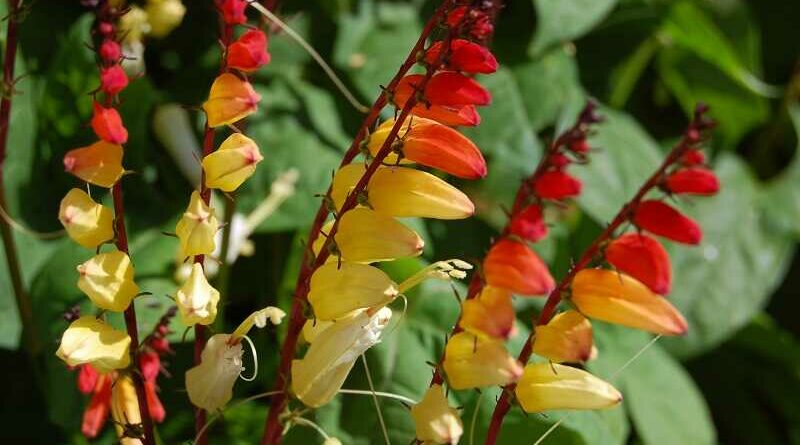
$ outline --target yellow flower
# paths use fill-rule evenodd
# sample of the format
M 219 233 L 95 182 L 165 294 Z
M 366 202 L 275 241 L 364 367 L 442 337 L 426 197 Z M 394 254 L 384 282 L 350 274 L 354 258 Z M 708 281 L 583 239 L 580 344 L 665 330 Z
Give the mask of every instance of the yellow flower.
M 131 340 L 126 333 L 115 329 L 92 316 L 84 316 L 71 323 L 63 335 L 56 355 L 70 366 L 76 366 L 84 364 L 90 364 L 97 370 L 104 373 L 117 369 L 126 368 L 130 363 L 129 348 Z
M 178 291 L 175 299 L 181 315 L 182 322 L 187 326 L 191 326 L 197 323 L 204 325 L 208 325 L 214 322 L 217 314 L 217 306 L 220 296 L 219 292 L 208 283 L 204 274 L 203 267 L 198 263 L 192 264 L 192 271 L 188 279 Z
M 423 217 L 441 219 L 462 219 L 471 216 L 475 211 L 474 205 L 464 193 L 441 179 L 429 173 L 405 167 L 386 167 L 380 166 L 372 177 L 368 185 L 368 205 L 378 212 L 397 217 Z M 359 162 L 341 168 L 334 177 L 333 184 L 332 197 L 337 208 L 341 208 L 348 195 L 364 174 L 366 167 Z
M 368 265 L 344 262 L 340 266 L 335 262 L 330 262 L 317 269 L 311 277 L 308 300 L 313 308 L 316 318 L 320 320 L 333 320 L 343 317 L 355 310 L 383 306 L 394 300 L 399 293 L 397 286 L 388 275 L 379 269 Z
M 119 18 L 119 34 L 125 43 L 136 42 L 141 42 L 145 34 L 150 31 L 150 25 L 148 22 L 148 15 L 145 10 L 133 4 L 126 13 Z
M 622 395 L 610 384 L 582 370 L 564 365 L 545 363 L 527 365 L 523 374 L 516 387 L 516 395 L 523 409 L 530 414 L 547 410 L 564 409 L 588 410 L 610 408 L 622 402 Z
M 463 432 L 463 426 L 457 410 L 449 406 L 448 401 L 441 385 L 433 385 L 427 391 L 422 401 L 411 408 L 411 415 L 414 421 L 416 432 L 416 438 L 426 444 L 457 444 Z
M 501 340 L 482 338 L 466 332 L 461 332 L 450 338 L 445 349 L 444 369 L 449 383 L 452 388 L 457 390 L 507 384 L 516 381 L 522 373 L 522 367 L 518 361 L 509 355 Z
M 586 269 L 579 272 L 575 277 L 572 284 L 571 299 L 581 313 L 591 318 L 664 335 L 683 335 L 688 329 L 686 321 L 677 309 L 668 302 L 665 298 L 653 293 L 648 287 L 630 276 L 617 272 L 601 269 Z
M 205 204 L 201 198 L 199 193 L 195 191 L 192 193 L 190 201 L 186 211 L 176 227 L 176 233 L 180 241 L 180 254 L 183 259 L 197 255 L 203 255 L 210 254 L 214 251 L 215 245 L 214 237 L 219 227 L 218 221 L 214 214 L 214 209 Z
M 361 311 L 344 319 L 338 320 L 316 336 L 302 359 L 293 361 L 291 372 L 292 389 L 299 400 L 309 407 L 319 407 L 329 402 L 340 389 L 358 357 L 371 347 L 379 342 L 381 332 L 388 324 L 391 318 L 391 310 L 384 307 L 371 316 L 365 311 Z
M 557 315 L 545 325 L 535 327 L 535 336 L 533 340 L 533 352 L 553 362 L 559 363 L 564 362 L 584 362 L 590 359 L 594 351 L 592 326 L 588 319 L 576 311 L 570 310 Z
M 99 245 L 114 238 L 113 222 L 114 216 L 112 210 L 96 202 L 86 193 L 80 189 L 72 188 L 62 200 L 59 209 L 59 219 L 70 238 L 82 246 L 89 248 L 95 248 Z
M 206 113 L 208 124 L 211 128 L 232 124 L 248 116 L 257 110 L 257 105 L 261 98 L 255 91 L 250 83 L 230 73 L 223 73 L 215 79 L 211 87 L 208 100 L 202 105 Z
M 240 133 L 233 133 L 221 144 L 218 150 L 205 157 L 202 162 L 207 187 L 219 189 L 228 192 L 234 191 L 246 180 L 254 174 L 257 165 L 263 158 L 256 143 L 251 139 Z
M 182 22 L 186 9 L 181 0 L 148 0 L 145 10 L 150 27 L 149 35 L 157 38 L 161 38 L 165 37 Z
M 123 176 L 124 170 L 121 164 L 123 153 L 122 146 L 103 141 L 99 141 L 89 146 L 71 150 L 64 155 L 63 163 L 66 171 L 87 182 L 101 187 L 110 188 Z
M 128 425 L 137 425 L 142 423 L 136 391 L 132 380 L 130 376 L 124 375 L 117 378 L 112 387 L 111 410 L 111 415 L 114 421 L 118 437 L 120 437 L 120 445 L 140 445 L 143 443 L 138 438 L 126 437 L 122 437 L 125 431 L 124 427 Z
M 128 308 L 132 300 L 139 292 L 139 288 L 133 280 L 134 270 L 129 257 L 126 253 L 119 251 L 99 254 L 77 267 L 79 277 L 77 285 L 92 301 L 99 308 L 117 312 L 121 312 Z
M 464 301 L 462 315 L 459 324 L 463 329 L 476 335 L 485 335 L 493 338 L 506 339 L 511 337 L 515 332 L 514 323 L 516 318 L 511 298 L 511 293 L 504 289 L 486 285 L 476 298 Z

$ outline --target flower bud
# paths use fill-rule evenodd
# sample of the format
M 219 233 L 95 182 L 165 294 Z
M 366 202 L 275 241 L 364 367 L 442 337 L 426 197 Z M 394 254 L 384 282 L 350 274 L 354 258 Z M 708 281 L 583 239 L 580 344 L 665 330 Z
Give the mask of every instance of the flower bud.
M 186 9 L 181 0 L 148 0 L 147 4 L 145 9 L 150 27 L 149 35 L 156 38 L 161 38 L 165 37 L 181 24 L 186 11 Z
M 145 394 L 147 401 L 148 411 L 153 421 L 160 423 L 165 419 L 166 414 L 165 409 L 157 394 L 157 389 L 155 381 L 144 381 Z
M 127 142 L 128 138 L 128 133 L 117 110 L 113 108 L 104 108 L 96 102 L 93 104 L 94 112 L 91 122 L 91 126 L 96 135 L 101 139 L 112 144 L 123 144 Z
M 84 247 L 92 249 L 114 238 L 113 222 L 114 216 L 112 210 L 93 201 L 91 197 L 81 189 L 72 188 L 62 200 L 59 209 L 59 220 L 72 240 Z
M 414 106 L 411 112 L 415 115 L 435 120 L 446 125 L 476 125 L 481 121 L 475 110 L 475 105 L 487 105 L 491 100 L 490 93 L 474 80 L 455 72 L 439 72 L 431 78 L 426 87 L 424 99 Z M 417 94 L 424 78 L 422 74 L 412 74 L 404 77 L 398 84 L 394 92 L 393 100 L 396 107 L 403 108 L 408 100 Z
M 710 196 L 716 194 L 719 190 L 720 186 L 719 181 L 715 174 L 709 169 L 696 167 L 698 168 L 688 168 L 679 170 L 669 175 L 665 180 L 664 186 L 670 193 L 677 194 L 689 194 Z
M 233 386 L 240 374 L 244 369 L 242 362 L 243 350 L 240 342 L 233 343 L 229 342 L 231 336 L 227 334 L 217 334 L 209 338 L 201 354 L 201 363 L 186 372 L 186 387 L 189 398 L 193 405 L 211 412 L 215 411 L 224 406 L 232 397 Z
M 130 425 L 137 425 L 142 423 L 136 391 L 131 377 L 127 375 L 122 375 L 116 379 L 112 387 L 111 412 L 120 441 L 120 445 L 140 445 L 143 443 L 139 439 L 125 436 L 126 427 Z
M 679 211 L 660 201 L 653 200 L 649 200 L 640 203 L 634 212 L 633 219 L 633 223 L 640 228 L 659 236 L 667 238 L 676 242 L 693 245 L 699 244 L 702 239 L 702 231 L 700 227 L 696 222 L 680 213 Z
M 70 366 L 76 366 L 90 363 L 98 372 L 105 373 L 113 370 L 126 368 L 130 364 L 129 347 L 131 340 L 127 333 L 115 329 L 93 316 L 83 316 L 72 322 L 63 335 L 56 355 Z
M 492 246 L 484 261 L 484 272 L 486 281 L 489 285 L 507 289 L 514 293 L 522 295 L 547 295 L 555 288 L 555 282 L 546 265 L 533 250 L 523 243 L 509 239 L 501 239 Z
M 291 369 L 291 379 L 292 389 L 299 400 L 309 407 L 319 407 L 329 402 L 341 388 L 356 360 L 368 349 L 379 342 L 381 332 L 389 323 L 392 313 L 390 309 L 383 307 L 371 316 L 365 310 L 334 323 L 316 336 L 302 359 L 293 361 Z
M 644 234 L 627 233 L 610 242 L 605 251 L 605 260 L 618 270 L 635 278 L 650 288 L 654 292 L 663 296 L 669 293 L 671 285 L 671 266 L 668 254 L 662 245 L 656 240 Z
M 421 401 L 417 404 L 411 407 L 411 415 L 414 421 L 417 440 L 427 444 L 444 444 L 453 445 L 457 444 L 463 432 L 463 425 L 457 410 L 449 405 L 447 398 L 441 385 L 435 384 L 430 387 Z
M 112 39 L 105 39 L 101 44 L 98 52 L 100 56 L 104 61 L 109 63 L 113 63 L 119 60 L 122 56 L 122 50 L 120 44 Z
M 524 411 L 530 413 L 537 413 L 549 410 L 565 409 L 580 410 L 592 410 L 610 408 L 622 402 L 622 395 L 610 384 L 596 377 L 585 371 L 575 368 L 557 364 L 539 363 L 527 365 L 521 378 L 516 386 L 515 393 Z
M 79 371 L 77 385 L 80 392 L 84 394 L 91 394 L 96 388 L 99 376 L 98 372 L 89 364 L 79 366 Z
M 478 297 L 464 301 L 459 326 L 466 331 L 479 336 L 487 336 L 492 338 L 507 339 L 514 335 L 516 331 L 514 324 L 516 318 L 510 292 L 504 289 L 485 285 Z
M 688 329 L 687 322 L 676 308 L 669 303 L 667 299 L 655 294 L 639 281 L 625 274 L 603 269 L 586 269 L 579 272 L 575 277 L 572 284 L 571 300 L 582 314 L 591 318 L 663 335 L 684 335 Z
M 247 18 L 245 12 L 247 5 L 247 0 L 217 0 L 217 5 L 222 15 L 224 23 L 227 25 L 239 25 L 247 22 Z
M 121 16 L 118 21 L 119 34 L 122 38 L 126 46 L 132 42 L 141 42 L 144 37 L 150 30 L 149 18 L 144 9 L 136 5 L 126 6 L 126 13 Z M 101 24 L 101 26 L 107 24 L 113 31 L 113 25 L 110 23 Z
M 460 332 L 450 338 L 446 345 L 443 365 L 449 383 L 452 388 L 457 390 L 499 385 L 505 385 L 515 381 L 522 375 L 522 366 L 518 361 L 509 355 L 501 340 L 482 338 L 466 332 Z
M 345 316 L 355 310 L 383 306 L 394 300 L 399 293 L 398 288 L 391 278 L 378 268 L 364 264 L 343 262 L 340 266 L 335 262 L 330 262 L 317 269 L 311 277 L 308 300 L 314 310 L 315 317 L 320 320 L 334 320 Z
M 490 74 L 495 72 L 498 67 L 497 61 L 493 54 L 485 47 L 476 43 L 463 39 L 453 39 L 450 43 L 450 54 L 446 55 L 443 62 L 446 68 L 455 71 L 460 71 L 468 73 L 475 73 Z M 443 41 L 437 41 L 427 50 L 424 61 L 429 64 L 435 63 L 438 59 L 443 45 Z
M 157 352 L 150 350 L 145 350 L 139 353 L 139 365 L 143 379 L 146 381 L 155 382 L 161 370 L 161 361 L 160 356 Z
M 106 94 L 110 96 L 114 96 L 118 94 L 127 87 L 129 81 L 127 75 L 124 70 L 120 65 L 114 65 L 112 66 L 101 69 L 100 76 L 100 80 L 101 84 L 100 89 Z
M 458 6 L 448 13 L 446 20 L 446 24 L 450 27 L 463 26 L 467 27 L 466 31 L 474 38 L 480 40 L 484 40 L 493 33 L 494 27 L 486 12 L 470 8 L 466 6 Z M 466 13 L 470 14 L 469 19 L 463 19 Z
M 433 120 L 419 117 L 414 117 L 406 120 L 401 127 L 398 133 L 399 137 L 397 144 L 403 155 L 403 159 L 440 170 L 457 177 L 468 179 L 476 179 L 484 177 L 487 172 L 486 163 L 478 147 L 467 138 L 457 131 Z M 373 156 L 377 154 L 385 142 L 396 121 L 392 119 L 385 122 L 369 137 L 368 148 Z M 390 154 L 385 160 L 388 165 L 397 162 L 397 154 Z
M 193 263 L 192 267 L 192 271 L 188 279 L 178 291 L 175 300 L 179 309 L 183 324 L 187 326 L 193 326 L 194 324 L 209 325 L 214 322 L 217 314 L 217 306 L 220 295 L 218 291 L 209 284 L 205 277 L 202 265 L 199 263 Z
M 87 394 L 92 391 L 92 396 L 82 418 L 81 432 L 85 437 L 90 439 L 96 437 L 102 429 L 110 412 L 112 392 L 112 381 L 111 374 L 100 375 L 96 380 L 96 383 Z M 94 369 L 89 365 L 83 365 L 80 369 Z
M 214 214 L 214 209 L 204 203 L 199 193 L 195 191 L 191 196 L 190 202 L 183 216 L 176 226 L 176 233 L 180 241 L 180 252 L 181 258 L 186 258 L 198 255 L 203 255 L 210 254 L 214 251 L 215 245 L 214 237 L 219 227 L 218 221 Z
M 704 165 L 706 161 L 705 154 L 701 150 L 695 149 L 688 149 L 681 157 L 681 164 L 691 167 L 693 166 Z
M 124 311 L 139 292 L 139 288 L 133 280 L 134 270 L 129 257 L 126 253 L 118 251 L 99 254 L 77 267 L 79 277 L 77 285 L 92 301 L 95 305 L 102 309 L 118 312 Z
M 208 100 L 202 105 L 207 115 L 208 124 L 211 128 L 232 124 L 254 113 L 257 109 L 257 105 L 261 97 L 253 88 L 250 83 L 230 73 L 223 73 L 215 79 L 211 87 Z
M 544 199 L 561 200 L 579 195 L 583 186 L 580 181 L 562 170 L 544 172 L 533 184 L 534 192 L 539 198 Z
M 270 55 L 267 51 L 267 36 L 262 30 L 254 29 L 246 32 L 228 47 L 227 56 L 227 64 L 229 68 L 233 68 L 245 72 L 251 72 L 256 70 L 262 66 L 268 64 L 270 60 Z
M 593 335 L 591 323 L 582 315 L 576 311 L 570 310 L 554 316 L 546 325 L 536 326 L 533 340 L 533 352 L 555 363 L 560 363 L 564 362 L 577 363 L 588 361 L 593 356 Z
M 535 203 L 527 207 L 512 217 L 509 225 L 510 233 L 530 242 L 536 242 L 547 236 L 548 228 L 544 221 L 541 207 Z
M 89 146 L 75 149 L 66 153 L 63 160 L 65 171 L 87 182 L 101 187 L 110 188 L 123 176 L 124 170 L 121 164 L 123 153 L 122 146 L 103 141 L 99 141 Z
M 203 158 L 202 164 L 205 175 L 206 187 L 214 188 L 229 192 L 236 190 L 243 182 L 253 175 L 257 165 L 263 158 L 256 143 L 251 139 L 240 133 L 233 133 L 220 145 L 219 149 Z

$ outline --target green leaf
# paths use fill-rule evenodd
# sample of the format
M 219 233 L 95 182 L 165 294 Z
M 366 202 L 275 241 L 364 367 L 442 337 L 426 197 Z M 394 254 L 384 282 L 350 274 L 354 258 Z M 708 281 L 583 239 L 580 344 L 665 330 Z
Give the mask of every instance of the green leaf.
M 763 205 L 771 222 L 780 230 L 792 233 L 796 238 L 800 238 L 800 189 L 798 185 L 800 181 L 800 146 L 799 144 L 791 162 L 781 174 L 766 184 Z M 796 136 L 796 140 L 800 143 L 800 104 L 790 104 L 788 111 Z
M 530 48 L 530 54 L 538 54 L 544 49 L 561 42 L 571 40 L 580 37 L 588 32 L 607 16 L 616 4 L 617 0 L 562 0 L 558 1 L 546 0 L 533 0 L 537 15 L 537 29 Z

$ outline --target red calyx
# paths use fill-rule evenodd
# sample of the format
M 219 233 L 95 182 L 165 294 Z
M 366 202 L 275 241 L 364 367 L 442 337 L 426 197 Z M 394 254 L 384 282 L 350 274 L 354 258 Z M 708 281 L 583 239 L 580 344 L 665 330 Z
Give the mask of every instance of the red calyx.
M 582 188 L 582 182 L 561 170 L 544 172 L 533 184 L 534 192 L 539 198 L 545 199 L 560 200 L 579 195 Z
M 705 168 L 696 167 L 679 170 L 671 174 L 665 179 L 664 186 L 670 193 L 678 194 L 713 195 L 717 193 L 720 187 L 719 180 L 713 172 Z
M 247 0 L 217 0 L 217 4 L 222 16 L 224 23 L 228 25 L 237 25 L 247 23 L 247 18 L 245 11 L 247 4 Z
M 267 38 L 265 32 L 255 29 L 246 32 L 236 41 L 229 46 L 227 54 L 227 64 L 230 68 L 234 68 L 244 72 L 251 72 L 270 62 L 270 56 L 267 50 Z
M 669 293 L 671 285 L 671 266 L 668 254 L 662 245 L 655 239 L 644 234 L 628 233 L 610 242 L 605 251 L 605 259 L 618 270 L 635 278 L 647 286 L 654 292 L 661 295 Z
M 696 149 L 688 149 L 682 156 L 680 160 L 683 165 L 689 166 L 704 165 L 706 161 L 704 153 L 700 150 Z
M 639 228 L 680 243 L 695 245 L 700 243 L 702 239 L 702 231 L 697 223 L 670 206 L 660 201 L 652 200 L 640 202 L 634 213 L 632 222 Z
M 445 61 L 445 68 L 456 71 L 460 71 L 468 73 L 481 73 L 488 74 L 493 73 L 497 70 L 498 64 L 496 59 L 488 49 L 481 45 L 464 39 L 454 39 L 450 45 L 450 55 Z M 431 64 L 435 63 L 438 59 L 444 42 L 438 41 L 429 48 L 424 59 L 426 63 Z
M 562 169 L 568 165 L 572 162 L 567 156 L 561 153 L 555 153 L 550 156 L 550 165 L 558 169 Z
M 103 69 L 102 68 L 100 75 L 101 87 L 100 87 L 103 92 L 110 96 L 114 96 L 118 94 L 128 86 L 128 79 L 127 75 L 120 65 L 114 65 Z
M 113 63 L 118 61 L 122 56 L 122 50 L 120 44 L 115 41 L 111 39 L 105 39 L 102 43 L 98 51 L 99 54 L 103 61 L 109 63 Z
M 539 205 L 532 204 L 521 211 L 511 219 L 509 229 L 511 233 L 531 242 L 536 242 L 544 238 L 548 232 L 548 228 L 544 221 L 541 208 Z
M 123 144 L 127 142 L 128 137 L 128 133 L 117 110 L 113 108 L 105 108 L 95 102 L 93 106 L 94 112 L 91 122 L 91 126 L 97 136 L 103 140 L 115 144 Z

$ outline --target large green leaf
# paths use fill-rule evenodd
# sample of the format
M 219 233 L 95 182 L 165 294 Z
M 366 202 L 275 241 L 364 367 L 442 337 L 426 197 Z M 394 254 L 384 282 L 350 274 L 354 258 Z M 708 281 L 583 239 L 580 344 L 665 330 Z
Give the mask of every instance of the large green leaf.
M 531 54 L 536 54 L 554 44 L 577 38 L 588 32 L 602 20 L 616 4 L 617 0 L 533 0 L 537 13 L 537 30 L 530 48 Z
M 800 187 L 797 186 L 800 182 L 800 144 L 798 145 L 792 161 L 780 175 L 769 182 L 766 186 L 766 192 L 762 203 L 771 221 L 780 230 L 793 233 L 796 238 L 800 237 Z M 788 109 L 795 133 L 795 139 L 800 142 L 800 104 L 791 104 Z

